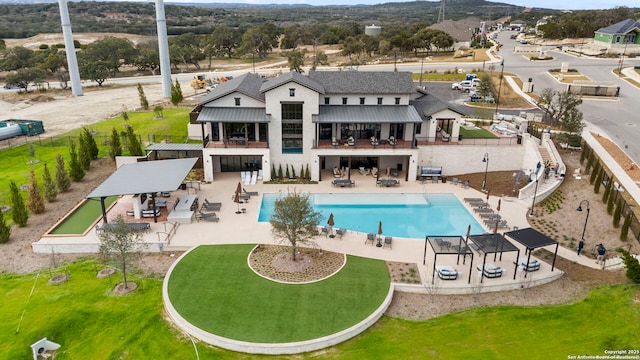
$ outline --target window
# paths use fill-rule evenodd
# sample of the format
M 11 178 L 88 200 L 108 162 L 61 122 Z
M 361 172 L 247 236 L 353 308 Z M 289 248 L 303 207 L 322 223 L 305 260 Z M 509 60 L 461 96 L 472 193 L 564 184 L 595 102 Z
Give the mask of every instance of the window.
M 342 99 L 342 103 L 343 105 L 347 105 L 347 97 L 343 97 Z
M 364 105 L 365 103 L 365 99 L 364 97 L 360 97 L 360 105 Z
M 397 97 L 395 99 L 395 105 L 400 105 L 400 99 L 401 98 Z
M 282 121 L 282 153 L 302 153 L 303 133 L 303 103 L 281 103 Z
M 289 96 L 291 97 L 295 97 L 295 88 L 290 88 L 289 91 Z
M 378 105 L 382 105 L 383 101 L 383 98 L 382 97 L 378 97 L 377 99 L 377 103 Z
M 325 97 L 324 99 L 324 103 L 325 105 L 329 105 L 330 103 L 330 99 L 329 97 Z
M 240 106 L 240 98 L 234 98 L 235 102 L 235 106 Z

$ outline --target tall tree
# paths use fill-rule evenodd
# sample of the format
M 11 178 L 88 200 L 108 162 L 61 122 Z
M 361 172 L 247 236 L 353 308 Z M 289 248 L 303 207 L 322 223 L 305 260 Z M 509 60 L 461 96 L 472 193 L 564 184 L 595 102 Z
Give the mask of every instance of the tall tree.
M 82 180 L 85 176 L 85 172 L 78 158 L 75 142 L 71 141 L 69 149 L 70 158 L 69 165 L 69 176 L 74 182 L 78 182 Z
M 16 183 L 12 180 L 10 183 L 10 197 L 12 208 L 12 218 L 15 224 L 21 227 L 26 226 L 29 216 L 24 200 Z
M 11 229 L 6 222 L 4 218 L 4 214 L 1 210 L 0 213 L 0 244 L 9 242 L 11 231 Z
M 566 91 L 558 91 L 548 88 L 544 88 L 536 104 L 545 112 L 546 120 L 551 122 L 553 124 L 561 123 L 566 120 L 577 120 L 570 118 L 578 116 L 573 112 L 578 111 L 577 107 L 582 103 L 582 99 L 576 94 Z M 580 114 L 580 116 L 580 122 L 582 119 Z
M 181 90 L 180 83 L 179 84 L 177 77 L 171 87 L 171 103 L 175 106 L 179 104 L 179 103 L 183 101 L 184 97 Z
M 58 190 L 49 170 L 46 161 L 44 164 L 43 176 L 44 198 L 49 202 L 54 202 L 58 194 Z
M 129 126 L 126 131 L 127 137 L 127 147 L 129 151 L 129 155 L 134 156 L 141 156 L 144 154 L 141 143 L 140 142 L 137 135 L 135 133 L 133 129 L 133 127 Z
M 292 247 L 292 255 L 294 262 L 296 259 L 296 250 L 297 246 L 307 244 L 313 244 L 312 238 L 318 235 L 317 227 L 321 219 L 321 213 L 314 210 L 309 197 L 310 196 L 299 193 L 294 190 L 283 197 L 277 199 L 274 205 L 274 211 L 270 221 L 272 228 L 272 232 L 276 238 L 280 238 L 282 242 L 288 242 Z
M 242 39 L 242 35 L 240 31 L 232 27 L 226 26 L 217 26 L 209 38 L 212 43 L 215 50 L 215 54 L 218 56 L 226 56 L 230 58 L 233 56 L 235 50 L 240 46 Z
M 306 51 L 302 50 L 293 50 L 285 53 L 284 56 L 286 56 L 288 60 L 288 65 L 290 70 L 300 73 L 304 72 L 302 68 L 304 64 L 304 57 Z
M 160 68 L 159 57 L 158 42 L 154 40 L 140 43 L 136 46 L 137 55 L 133 58 L 133 64 L 141 71 L 147 70 L 151 72 L 152 75 L 156 75 L 157 72 Z
M 122 155 L 122 148 L 120 140 L 120 136 L 118 132 L 114 127 L 111 132 L 109 144 L 109 155 L 111 159 L 115 161 L 115 158 Z
M 13 73 L 7 75 L 6 82 L 12 84 L 18 84 L 18 86 L 26 91 L 30 90 L 29 89 L 29 85 L 33 83 L 37 85 L 41 83 L 45 80 L 46 76 L 46 71 L 40 68 L 36 67 L 32 67 L 26 68 L 19 69 Z
M 133 64 L 137 53 L 132 42 L 127 39 L 108 36 L 91 43 L 79 54 L 79 63 L 83 64 L 90 63 L 98 63 L 107 68 L 110 76 L 115 76 L 121 66 L 125 64 Z
M 124 220 L 122 215 L 118 215 L 116 219 L 109 224 L 99 235 L 100 243 L 100 252 L 108 262 L 112 263 L 122 271 L 123 277 L 124 287 L 128 289 L 128 284 L 127 275 L 130 267 L 137 258 L 144 246 L 144 243 L 139 232 L 132 231 L 128 224 Z
M 64 160 L 61 154 L 56 154 L 56 161 L 55 178 L 57 187 L 59 191 L 63 193 L 68 191 L 71 185 L 71 181 L 69 175 L 65 166 Z
M 24 68 L 32 67 L 36 65 L 36 54 L 33 50 L 20 46 L 13 47 L 7 48 L 2 51 L 2 58 L 0 61 L 0 70 L 7 71 L 13 71 Z
M 277 27 L 271 23 L 268 22 L 263 24 L 251 27 L 243 34 L 240 48 L 243 53 L 247 54 L 254 53 L 258 55 L 259 59 L 264 60 L 266 59 L 267 53 L 271 52 L 273 48 L 277 46 L 279 33 Z
M 27 207 L 32 213 L 37 214 L 43 213 L 45 210 L 45 204 L 43 196 L 35 175 L 35 169 L 32 167 L 30 170 L 30 183 L 28 193 L 27 203 Z

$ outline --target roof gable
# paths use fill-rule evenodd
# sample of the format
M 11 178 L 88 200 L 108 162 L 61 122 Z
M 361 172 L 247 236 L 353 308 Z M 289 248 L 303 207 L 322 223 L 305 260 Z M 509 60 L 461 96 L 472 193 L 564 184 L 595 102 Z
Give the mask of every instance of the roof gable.
M 317 92 L 321 94 L 325 93 L 325 89 L 318 83 L 312 79 L 297 72 L 288 72 L 290 73 L 285 73 L 275 78 L 269 80 L 262 85 L 260 91 L 263 94 L 268 91 L 283 85 L 290 82 L 294 82 Z
M 607 27 L 601 28 L 595 31 L 599 33 L 610 34 L 625 34 L 632 30 L 636 29 L 640 30 L 640 21 L 635 21 L 631 19 L 627 19 Z
M 420 92 L 420 93 L 425 94 L 416 99 L 410 101 L 410 105 L 413 105 L 416 110 L 423 119 L 425 119 L 430 116 L 444 110 L 449 110 L 459 114 L 462 116 L 469 116 L 469 114 L 465 112 L 460 109 L 453 107 L 448 103 L 428 93 Z
M 364 72 L 356 71 L 309 71 L 309 77 L 324 87 L 326 94 L 409 94 L 414 92 L 416 88 L 409 72 Z
M 243 94 L 247 96 L 263 102 L 265 101 L 264 96 L 260 91 L 260 88 L 265 80 L 256 74 L 250 73 L 246 73 L 231 80 L 218 85 L 199 105 L 203 105 L 210 102 L 224 97 L 235 92 Z

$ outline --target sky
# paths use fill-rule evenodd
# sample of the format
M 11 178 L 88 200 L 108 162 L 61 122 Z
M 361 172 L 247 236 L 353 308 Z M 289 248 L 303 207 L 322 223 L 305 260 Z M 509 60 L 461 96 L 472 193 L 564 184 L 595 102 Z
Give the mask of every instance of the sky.
M 620 6 L 635 7 L 640 7 L 640 2 L 637 0 L 567 0 L 563 1 L 553 0 L 504 0 L 500 2 L 529 7 L 537 7 L 566 10 L 593 9 L 608 9 Z M 192 2 L 213 3 L 217 2 L 257 4 L 298 4 L 323 5 L 367 4 L 368 5 L 392 2 L 406 2 L 410 0 L 164 0 L 165 3 Z M 448 1 L 456 1 L 454 0 L 445 0 Z

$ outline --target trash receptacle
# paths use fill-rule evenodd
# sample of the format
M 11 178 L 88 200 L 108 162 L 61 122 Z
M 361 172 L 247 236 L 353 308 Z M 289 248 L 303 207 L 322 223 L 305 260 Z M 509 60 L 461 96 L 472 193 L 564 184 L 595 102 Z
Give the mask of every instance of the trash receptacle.
M 446 183 L 447 180 L 447 176 L 443 176 L 441 177 L 442 179 L 442 183 Z

